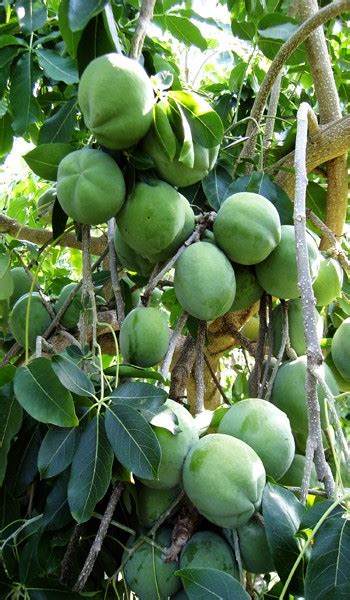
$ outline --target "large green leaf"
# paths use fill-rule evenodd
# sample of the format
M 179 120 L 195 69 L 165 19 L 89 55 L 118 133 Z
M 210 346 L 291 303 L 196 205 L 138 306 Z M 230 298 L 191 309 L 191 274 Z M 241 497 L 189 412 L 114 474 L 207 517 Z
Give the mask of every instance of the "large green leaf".
M 269 59 L 273 60 L 273 59 L 281 47 L 295 32 L 299 26 L 298 22 L 292 18 L 278 13 L 274 13 L 272 14 L 266 15 L 259 21 L 258 28 L 259 37 L 258 41 L 258 45 L 260 49 Z M 304 47 L 299 46 L 287 60 L 287 64 L 299 64 L 307 62 L 307 55 Z
M 74 32 L 82 30 L 88 23 L 92 18 L 102 11 L 108 0 L 70 0 L 69 3 L 68 16 L 68 20 L 70 29 Z
M 167 398 L 167 392 L 163 389 L 147 383 L 139 382 L 128 382 L 120 385 L 112 392 L 113 404 L 118 405 L 118 404 L 131 406 L 134 410 L 139 410 L 147 420 L 152 419 L 159 411 L 164 404 Z
M 93 418 L 81 435 L 80 440 L 73 461 L 71 469 L 71 474 L 68 486 L 68 499 L 69 505 L 72 515 L 77 522 L 81 523 L 89 520 L 94 510 L 97 503 L 105 494 L 111 481 L 113 457 L 113 452 L 105 432 L 103 418 L 99 415 Z
M 76 108 L 77 102 L 75 98 L 63 104 L 59 109 L 59 110 L 46 120 L 41 128 L 39 136 L 39 144 L 52 143 L 69 143 L 73 135 L 76 119 Z
M 239 22 L 235 19 L 232 19 L 231 24 L 231 29 L 234 36 L 239 38 L 243 40 L 249 41 L 253 40 L 254 36 L 255 36 L 256 30 L 255 26 L 253 22 L 243 21 Z
M 222 122 L 215 110 L 211 108 L 207 102 L 203 102 L 199 96 L 188 92 L 176 91 L 169 92 L 169 97 L 174 99 L 184 110 L 186 115 L 189 119 L 193 138 L 198 144 L 206 148 L 211 148 L 220 144 L 222 140 L 224 131 Z
M 311 556 L 307 567 L 305 581 L 305 600 L 321 600 L 324 594 L 337 587 L 346 584 L 350 587 L 350 520 L 345 515 L 332 517 L 326 520 L 317 533 L 312 548 Z
M 65 356 L 57 354 L 52 357 L 51 365 L 54 371 L 64 387 L 77 395 L 85 397 L 93 397 L 95 390 L 91 381 L 88 377 L 72 360 Z
M 29 152 L 23 157 L 35 174 L 47 180 L 56 181 L 58 165 L 65 156 L 75 150 L 72 146 L 62 143 L 57 143 L 51 144 L 42 144 Z
M 40 111 L 38 103 L 36 99 L 33 95 L 33 89 L 36 81 L 39 76 L 39 71 L 33 64 L 31 53 L 27 52 L 20 57 L 18 61 L 12 77 L 10 91 L 10 101 L 13 117 L 12 128 L 18 136 L 22 136 L 26 134 L 31 124 L 35 123 L 39 117 Z
M 40 65 L 47 77 L 55 81 L 62 81 L 68 85 L 78 83 L 79 79 L 76 61 L 69 56 L 63 57 L 53 50 L 43 49 L 37 49 L 36 54 Z
M 81 31 L 73 32 L 69 25 L 69 10 L 70 0 L 61 0 L 59 4 L 58 11 L 58 18 L 60 31 L 66 47 L 67 52 L 72 58 L 76 58 L 79 41 L 81 37 Z
M 175 574 L 181 577 L 185 590 L 189 600 L 208 600 L 212 599 L 223 600 L 249 600 L 249 596 L 240 583 L 229 574 L 219 570 L 205 567 L 206 568 L 186 568 L 178 570 Z
M 350 584 L 340 584 L 330 589 L 324 594 L 321 595 L 318 600 L 348 600 L 350 597 Z
M 191 128 L 185 114 L 180 105 L 175 99 L 170 97 L 169 100 L 169 117 L 172 124 L 172 127 L 175 133 L 180 146 L 179 161 L 191 169 L 194 163 L 194 151 Z
M 47 18 L 47 9 L 43 0 L 16 0 L 15 6 L 21 29 L 26 33 L 31 33 L 41 28 L 45 25 Z
M 282 581 L 286 580 L 295 561 L 299 555 L 301 549 L 300 542 L 296 537 L 299 526 L 306 509 L 298 500 L 293 493 L 280 486 L 270 483 L 265 486 L 263 497 L 262 508 L 268 542 L 276 569 L 279 576 Z M 291 589 L 297 593 L 302 594 L 303 588 L 303 563 L 291 581 Z
M 67 496 L 69 476 L 69 472 L 67 471 L 56 479 L 52 488 L 46 499 L 41 526 L 46 529 L 51 531 L 63 528 L 67 524 L 71 521 L 71 516 L 68 505 L 68 500 Z
M 222 198 L 226 197 L 227 190 L 232 182 L 232 177 L 226 169 L 219 165 L 208 174 L 202 181 L 202 186 L 209 205 L 216 211 L 220 208 Z
M 300 530 L 307 529 L 314 529 L 314 528 L 327 510 L 332 506 L 333 502 L 329 500 L 324 499 L 323 501 L 315 504 L 306 511 L 305 512 L 300 524 Z M 332 517 L 344 515 L 344 510 L 341 505 L 337 505 L 331 512 L 327 517 L 327 519 Z
M 200 29 L 192 22 L 187 18 L 171 14 L 165 15 L 165 23 L 168 30 L 174 37 L 189 47 L 196 46 L 202 50 L 207 50 L 207 42 L 201 33 Z
M 13 386 L 12 382 L 0 387 L 0 486 L 2 485 L 5 474 L 7 465 L 7 456 L 10 446 L 12 440 L 19 430 L 21 426 L 23 412 L 14 395 Z
M 38 468 L 42 479 L 53 477 L 64 471 L 71 463 L 73 459 L 78 435 L 76 428 L 62 428 L 52 427 L 47 432 L 43 440 L 39 451 L 38 460 Z
M 23 408 L 35 419 L 41 422 L 54 424 L 63 427 L 74 427 L 80 423 L 75 413 L 73 399 L 70 392 L 62 385 L 54 372 L 50 361 L 45 358 L 36 358 L 26 366 L 21 367 L 17 370 L 14 381 L 14 387 L 16 398 Z
M 12 119 L 9 113 L 6 113 L 0 120 L 0 158 L 4 157 L 8 153 L 9 153 L 12 147 L 13 143 L 13 139 L 14 133 L 12 127 Z
M 136 410 L 130 406 L 126 406 L 120 403 L 116 404 L 112 403 L 107 409 L 105 420 L 106 431 L 109 441 L 118 460 L 123 466 L 133 472 L 136 476 L 148 479 L 154 479 L 157 477 L 161 455 L 161 449 L 157 438 L 152 428 L 144 417 Z

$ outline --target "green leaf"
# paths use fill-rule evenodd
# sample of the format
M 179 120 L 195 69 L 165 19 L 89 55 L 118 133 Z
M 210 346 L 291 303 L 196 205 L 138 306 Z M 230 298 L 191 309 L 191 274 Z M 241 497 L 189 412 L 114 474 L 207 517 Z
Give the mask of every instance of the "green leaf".
M 229 81 L 229 87 L 230 91 L 234 92 L 238 92 L 241 85 L 245 78 L 247 70 L 247 65 L 244 61 L 234 66 L 230 74 Z
M 50 361 L 45 358 L 36 358 L 26 366 L 21 367 L 17 370 L 14 381 L 14 387 L 16 398 L 23 408 L 35 419 L 40 422 L 49 423 L 63 427 L 74 427 L 80 423 L 75 413 L 73 399 L 70 392 L 62 385 L 54 372 Z
M 47 18 L 47 10 L 43 0 L 16 0 L 15 6 L 21 29 L 26 33 L 31 33 L 41 28 L 45 25 Z
M 78 45 L 81 37 L 81 31 L 73 32 L 69 25 L 69 10 L 70 0 L 61 0 L 58 9 L 58 19 L 60 31 L 68 53 L 72 58 L 76 58 Z
M 8 46 L 15 45 L 27 46 L 26 42 L 20 38 L 18 38 L 14 37 L 16 36 L 3 34 L 0 38 L 0 49 Z
M 79 78 L 76 61 L 69 56 L 63 57 L 53 50 L 43 49 L 37 49 L 36 54 L 39 64 L 48 78 L 57 81 L 62 81 L 68 85 L 78 83 Z
M 314 529 L 314 528 L 327 510 L 330 508 L 333 503 L 331 500 L 326 500 L 326 499 L 321 502 L 319 502 L 311 507 L 305 512 L 300 524 L 300 530 L 307 529 Z M 344 509 L 338 504 L 332 511 L 327 518 L 331 518 L 336 516 L 340 516 L 344 515 Z
M 198 144 L 206 148 L 211 148 L 221 144 L 224 132 L 222 122 L 215 110 L 211 108 L 207 101 L 203 102 L 200 96 L 188 92 L 176 91 L 169 92 L 169 97 L 173 98 L 184 110 L 186 115 L 189 119 L 193 138 Z
M 175 99 L 170 97 L 169 100 L 169 117 L 176 132 L 177 138 L 180 146 L 180 150 L 178 160 L 191 169 L 194 164 L 194 151 L 191 128 L 185 114 L 180 105 Z
M 341 516 L 332 517 L 326 520 L 317 533 L 312 548 L 311 556 L 307 567 L 305 581 L 305 600 L 319 600 L 327 592 L 340 585 L 350 584 L 350 521 L 345 514 Z
M 65 156 L 74 150 L 74 148 L 68 144 L 58 143 L 53 144 L 42 144 L 29 152 L 23 157 L 35 174 L 45 179 L 53 181 L 57 181 L 57 173 L 58 165 Z
M 81 31 L 85 27 L 92 18 L 102 11 L 108 0 L 69 0 L 68 18 L 69 26 L 72 32 Z
M 299 26 L 298 22 L 294 19 L 284 15 L 276 13 L 266 15 L 259 21 L 258 28 L 259 37 L 258 44 L 259 48 L 269 59 L 273 59 L 281 47 L 295 32 Z M 299 46 L 287 60 L 287 64 L 299 64 L 307 62 L 307 55 L 304 47 Z
M 125 365 L 121 364 L 123 365 L 119 365 L 119 376 L 122 378 L 132 378 L 151 379 L 159 381 L 165 383 L 165 380 L 161 374 L 157 371 L 150 369 L 129 365 Z M 104 368 L 104 373 L 108 376 L 116 376 L 116 366 Z
M 66 525 L 71 521 L 71 515 L 69 509 L 67 496 L 69 476 L 69 472 L 66 472 L 56 479 L 52 488 L 46 499 L 41 526 L 47 530 L 51 531 L 63 528 Z
M 165 15 L 165 23 L 168 30 L 174 37 L 189 47 L 193 45 L 203 50 L 207 50 L 207 42 L 196 25 L 189 20 L 187 18 L 171 14 Z
M 161 455 L 161 449 L 157 438 L 153 430 L 144 417 L 138 411 L 131 407 L 113 403 L 111 406 L 107 407 L 105 422 L 106 432 L 114 453 L 121 464 L 126 468 L 133 472 L 136 476 L 148 479 L 154 479 L 157 477 Z
M 77 102 L 75 98 L 63 104 L 59 109 L 59 110 L 46 120 L 41 128 L 39 135 L 39 144 L 52 143 L 69 143 L 72 137 L 76 121 L 76 110 Z
M 9 46 L 10 47 L 5 47 L 2 49 L 0 49 L 0 68 L 4 70 L 4 67 L 9 67 L 14 59 L 18 54 L 20 52 L 20 48 L 19 47 Z
M 86 374 L 71 360 L 65 356 L 57 354 L 53 356 L 51 361 L 52 367 L 58 378 L 64 387 L 77 395 L 85 397 L 93 397 L 95 392 L 94 386 Z
M 140 411 L 147 420 L 151 420 L 154 416 L 164 404 L 167 398 L 167 392 L 163 389 L 147 383 L 139 382 L 130 382 L 119 385 L 112 393 L 113 404 L 118 405 L 118 404 L 131 406 L 133 408 Z
M 21 407 L 14 396 L 13 386 L 12 382 L 6 384 L 0 388 L 0 486 L 2 485 L 6 471 L 7 463 L 7 456 L 10 446 L 12 440 L 21 427 L 23 412 Z
M 249 600 L 249 596 L 238 581 L 229 574 L 217 569 L 209 568 L 201 568 L 187 568 L 178 570 L 175 574 L 180 577 L 189 600 L 208 600 L 212 599 L 223 600 Z
M 14 133 L 11 125 L 12 123 L 12 119 L 9 113 L 6 113 L 0 120 L 0 158 L 1 158 L 8 154 L 11 150 L 13 143 L 13 139 Z
M 321 595 L 318 600 L 348 600 L 350 597 L 350 584 L 343 584 L 339 585 L 337 584 L 336 586 L 330 589 L 324 594 Z
M 226 197 L 227 190 L 232 182 L 232 177 L 227 170 L 219 165 L 210 172 L 202 181 L 203 190 L 209 205 L 216 211 L 219 209 L 222 202 L 222 199 Z
M 71 463 L 73 459 L 78 434 L 76 428 L 59 428 L 53 427 L 48 430 L 45 436 L 40 447 L 38 458 L 38 468 L 42 479 L 53 477 L 64 471 Z
M 263 497 L 262 508 L 267 538 L 277 572 L 281 580 L 285 581 L 289 574 L 300 552 L 300 543 L 296 537 L 301 521 L 306 509 L 297 499 L 293 493 L 280 486 L 270 483 L 265 486 Z M 291 581 L 291 589 L 302 596 L 303 586 L 303 566 L 302 564 Z
M 64 211 L 59 202 L 57 196 L 53 206 L 51 218 L 52 224 L 52 234 L 53 240 L 57 240 L 65 230 L 67 223 L 68 219 L 68 215 Z
M 231 22 L 231 29 L 234 36 L 239 38 L 243 40 L 250 41 L 254 38 L 256 30 L 254 23 L 245 21 L 239 22 L 234 19 Z
M 79 523 L 88 521 L 91 517 L 97 503 L 105 495 L 111 480 L 113 457 L 113 452 L 104 430 L 104 424 L 103 419 L 100 415 L 94 417 L 82 434 L 74 457 L 71 469 L 71 474 L 68 486 L 68 502 L 73 517 Z
M 12 128 L 19 137 L 27 134 L 29 127 L 39 119 L 40 109 L 37 101 L 33 94 L 33 89 L 39 75 L 38 71 L 33 64 L 31 53 L 27 52 L 20 57 L 18 61 L 12 77 L 10 92 L 10 101 L 13 117 Z
M 154 117 L 153 121 L 155 130 L 159 141 L 163 149 L 166 153 L 171 162 L 174 158 L 176 153 L 177 145 L 176 141 L 176 137 L 173 131 L 167 115 L 167 108 L 164 102 L 160 102 L 155 105 L 154 110 Z

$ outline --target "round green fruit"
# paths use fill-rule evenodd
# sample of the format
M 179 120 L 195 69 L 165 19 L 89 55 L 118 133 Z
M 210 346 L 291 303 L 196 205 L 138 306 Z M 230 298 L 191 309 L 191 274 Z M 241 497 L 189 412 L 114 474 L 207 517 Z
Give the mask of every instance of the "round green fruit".
M 296 487 L 300 487 L 302 482 L 303 475 L 305 463 L 305 456 L 300 454 L 295 454 L 292 462 L 289 468 L 279 481 L 279 484 L 286 486 Z M 317 487 L 317 478 L 316 469 L 313 463 L 311 473 L 310 484 L 310 488 Z
M 189 203 L 185 197 L 180 194 L 180 197 L 183 204 L 184 214 L 184 224 L 181 230 L 170 245 L 161 252 L 152 256 L 155 262 L 162 262 L 174 256 L 176 252 L 179 248 L 189 237 L 192 233 L 195 225 L 195 220 L 194 213 Z
M 168 600 L 169 596 L 174 595 L 181 587 L 181 579 L 174 574 L 178 569 L 178 562 L 163 562 L 161 550 L 145 542 L 130 556 L 124 567 L 123 573 L 127 587 L 134 593 L 139 600 Z M 156 535 L 155 540 L 159 546 L 170 547 L 171 543 L 171 529 L 161 528 Z M 132 547 L 137 540 L 132 536 L 127 543 L 127 547 L 123 555 L 123 562 L 128 558 L 128 548 Z
M 210 531 L 200 531 L 193 535 L 183 548 L 180 555 L 179 564 L 180 569 L 191 568 L 214 568 L 229 574 L 234 578 L 239 579 L 239 574 L 237 564 L 235 558 L 231 549 L 227 542 L 217 533 Z
M 60 321 L 62 325 L 68 329 L 71 329 L 77 326 L 80 316 L 82 309 L 81 296 L 81 292 L 78 292 L 68 307 L 65 311 Z M 61 290 L 57 301 L 54 308 L 56 313 L 61 309 L 77 284 L 71 283 L 64 286 Z
M 184 461 L 190 449 L 198 440 L 198 435 L 194 420 L 188 410 L 175 401 L 169 399 L 164 403 L 164 408 L 169 409 L 174 413 L 177 418 L 180 431 L 174 434 L 170 431 L 162 427 L 152 426 L 158 439 L 162 453 L 157 480 L 141 480 L 143 484 L 151 488 L 164 489 L 171 489 L 180 484 Z
M 0 254 L 0 300 L 5 300 L 9 299 L 12 295 L 14 290 L 14 285 L 11 268 L 9 255 L 5 254 Z
M 146 528 L 151 528 L 157 521 L 161 515 L 165 512 L 180 493 L 180 486 L 168 489 L 151 488 L 140 483 L 136 486 L 137 494 L 137 511 L 140 524 Z
M 113 158 L 101 151 L 85 148 L 70 153 L 63 158 L 58 167 L 57 184 L 57 197 L 62 208 L 67 215 L 76 221 L 83 224 L 95 225 L 104 223 L 116 215 L 125 200 L 125 182 L 121 171 Z
M 276 406 L 286 413 L 289 418 L 291 426 L 293 432 L 306 435 L 308 431 L 308 426 L 307 405 L 305 388 L 306 376 L 306 356 L 300 356 L 296 360 L 287 362 L 280 366 L 273 386 L 271 400 Z M 321 371 L 326 383 L 334 395 L 340 393 L 330 368 L 324 363 Z M 322 387 L 318 384 L 317 389 L 320 408 L 322 428 L 326 426 L 325 405 L 325 396 Z
M 330 258 L 326 258 L 321 255 L 320 269 L 318 275 L 313 284 L 313 289 L 317 306 L 325 306 L 331 303 L 335 299 L 340 296 L 343 282 L 343 272 L 341 267 L 336 259 Z
M 154 94 L 151 82 L 142 66 L 136 61 L 117 53 L 110 53 L 92 60 L 83 73 L 78 87 L 78 99 L 85 123 L 100 144 L 108 148 L 116 150 L 129 148 L 145 136 L 152 122 L 152 113 L 154 102 Z
M 218 433 L 230 435 L 241 440 L 247 444 L 255 451 L 262 461 L 267 475 L 277 480 L 285 473 L 291 464 L 295 453 L 295 446 L 289 420 L 286 414 L 268 401 L 257 398 L 241 400 L 229 408 L 220 422 Z
M 173 160 L 170 159 L 158 138 L 157 134 L 153 126 L 148 133 L 143 143 L 143 148 L 154 161 L 157 174 L 164 180 L 173 185 L 179 187 L 184 187 L 195 184 L 200 181 L 211 171 L 214 166 L 218 156 L 219 146 L 212 148 L 204 148 L 195 142 L 193 143 L 194 159 L 193 167 L 189 167 L 179 160 L 181 147 L 175 137 L 176 151 Z
M 250 317 L 239 331 L 247 338 L 251 341 L 257 341 L 259 336 L 259 332 L 260 322 L 259 318 L 257 315 L 253 315 L 255 316 Z
M 143 276 L 148 277 L 153 271 L 155 264 L 137 253 L 127 244 L 121 235 L 117 226 L 115 229 L 114 244 L 118 261 L 124 267 L 128 270 L 133 271 Z
M 230 308 L 234 299 L 236 287 L 234 270 L 226 257 L 215 245 L 204 242 L 198 242 L 189 246 L 182 254 L 175 263 L 174 287 L 177 298 L 182 307 L 191 315 L 201 320 L 210 321 L 226 313 Z
M 244 265 L 252 265 L 262 262 L 277 246 L 281 238 L 281 225 L 279 215 L 273 204 L 264 197 L 258 194 L 247 192 L 241 192 L 229 196 L 222 204 L 217 214 L 213 228 L 215 239 L 218 245 L 231 260 Z
M 36 337 L 44 334 L 51 322 L 51 318 L 39 294 L 35 292 L 31 294 L 27 293 L 20 297 L 14 305 L 11 312 L 9 323 L 10 330 L 15 340 L 23 346 L 26 344 L 26 332 L 27 310 L 28 303 L 30 305 L 29 309 L 28 324 L 28 345 L 31 350 L 35 350 Z
M 350 318 L 346 318 L 341 324 L 335 333 L 332 340 L 331 349 L 332 358 L 338 371 L 345 381 L 350 381 Z
M 213 523 L 225 528 L 236 528 L 246 523 L 260 506 L 266 479 L 265 469 L 261 460 L 252 448 L 240 440 L 228 435 L 227 434 L 209 434 L 200 439 L 192 448 L 186 458 L 183 470 L 183 483 L 186 494 L 201 514 Z
M 290 225 L 281 225 L 282 234 L 280 243 L 266 259 L 255 267 L 258 280 L 260 284 L 266 292 L 274 296 L 285 299 L 293 299 L 300 296 L 300 292 L 298 283 L 295 242 L 295 234 L 294 227 Z M 316 243 L 309 233 L 307 236 L 307 241 L 309 260 L 309 267 L 312 279 L 316 278 L 319 270 L 320 260 L 320 255 Z
M 258 574 L 263 574 L 275 571 L 274 561 L 268 544 L 265 528 L 263 524 L 254 517 L 237 530 L 239 541 L 239 545 L 243 568 L 251 573 Z
M 263 288 L 260 285 L 252 268 L 237 264 L 233 265 L 236 281 L 236 294 L 232 305 L 229 311 L 236 311 L 243 310 L 251 306 L 260 299 L 263 292 Z
M 159 363 L 164 357 L 167 351 L 170 337 L 170 333 L 167 320 L 165 314 L 156 308 L 150 307 L 135 307 L 127 316 L 123 322 L 120 331 L 120 348 L 125 362 L 131 364 L 142 367 L 150 367 Z
M 14 291 L 10 299 L 11 306 L 22 296 L 26 293 L 30 291 L 32 282 L 31 278 L 28 274 L 23 267 L 15 267 L 11 270 L 14 287 Z
M 302 303 L 300 298 L 288 301 L 288 320 L 290 344 L 298 356 L 304 355 L 306 352 L 306 347 L 304 334 L 305 330 L 303 320 Z M 278 356 L 282 341 L 282 333 L 283 313 L 281 303 L 273 309 L 273 326 L 274 338 L 273 351 L 275 356 Z M 324 323 L 322 318 L 318 311 L 314 309 L 318 339 L 321 340 L 323 333 Z
M 136 252 L 151 261 L 160 253 L 168 248 L 183 229 L 185 222 L 185 204 L 183 198 L 176 189 L 165 182 L 158 180 L 151 183 L 140 182 L 135 185 L 133 192 L 117 216 L 117 224 L 121 235 L 128 245 Z

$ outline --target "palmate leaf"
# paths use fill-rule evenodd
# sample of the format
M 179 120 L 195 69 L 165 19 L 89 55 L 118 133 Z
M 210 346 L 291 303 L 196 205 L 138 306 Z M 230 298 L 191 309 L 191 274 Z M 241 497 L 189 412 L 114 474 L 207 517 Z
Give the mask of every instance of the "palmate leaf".
M 100 415 L 94 417 L 82 433 L 79 442 L 73 461 L 71 469 L 71 474 L 68 486 L 68 502 L 73 517 L 79 524 L 89 520 L 97 503 L 105 494 L 109 485 L 111 480 L 113 457 L 113 452 L 105 432 L 104 425 L 104 419 Z
M 175 574 L 181 577 L 187 595 L 190 600 L 208 600 L 212 599 L 223 600 L 249 600 L 249 596 L 238 581 L 229 574 L 219 570 L 211 568 L 187 568 L 178 570 Z

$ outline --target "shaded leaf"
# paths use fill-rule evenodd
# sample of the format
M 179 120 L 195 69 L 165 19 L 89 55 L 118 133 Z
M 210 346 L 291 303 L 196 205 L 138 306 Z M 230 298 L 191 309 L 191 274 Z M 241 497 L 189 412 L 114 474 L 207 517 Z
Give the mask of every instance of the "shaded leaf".
M 231 22 L 231 29 L 234 36 L 247 41 L 253 40 L 256 30 L 254 23 L 246 21 L 239 22 L 234 19 Z
M 20 508 L 19 501 L 14 498 L 6 488 L 5 486 L 0 487 L 0 531 L 4 529 L 8 525 L 20 518 Z
M 295 32 L 299 28 L 299 23 L 294 19 L 284 15 L 276 13 L 266 15 L 259 21 L 258 26 L 259 39 L 258 40 L 258 45 L 260 49 L 269 59 L 273 60 L 280 48 Z M 304 46 L 299 46 L 286 61 L 287 64 L 299 64 L 307 62 L 307 55 Z
M 5 385 L 0 388 L 0 485 L 1 487 L 6 472 L 7 462 L 7 456 L 12 439 L 18 432 L 21 426 L 23 412 L 21 407 L 14 396 L 13 386 L 12 382 Z
M 161 455 L 161 449 L 155 433 L 144 417 L 136 409 L 120 404 L 113 404 L 107 408 L 105 420 L 106 432 L 110 443 L 117 458 L 123 466 L 133 472 L 136 476 L 148 479 L 154 479 L 157 477 Z
M 74 150 L 74 148 L 67 144 L 59 143 L 53 144 L 41 144 L 23 156 L 28 165 L 33 171 L 37 175 L 47 180 L 56 181 L 58 165 L 65 156 Z
M 62 81 L 68 85 L 78 83 L 79 79 L 76 62 L 70 56 L 63 57 L 53 50 L 43 49 L 37 49 L 36 54 L 40 65 L 47 77 L 55 81 Z
M 207 600 L 211 599 L 224 600 L 249 600 L 249 596 L 238 581 L 229 574 L 217 569 L 209 568 L 186 568 L 178 570 L 175 574 L 181 577 L 182 582 L 187 595 L 190 600 Z
M 13 142 L 13 138 L 14 134 L 11 123 L 12 123 L 12 119 L 9 113 L 6 113 L 0 120 L 0 158 L 1 158 L 8 154 L 12 148 Z
M 72 58 L 76 58 L 77 54 L 77 49 L 81 36 L 81 31 L 73 32 L 69 25 L 69 10 L 70 0 L 61 0 L 59 4 L 58 11 L 58 19 L 60 31 L 66 47 L 67 52 Z
M 223 200 L 226 196 L 227 190 L 232 182 L 232 177 L 226 169 L 220 166 L 216 166 L 202 181 L 202 186 L 208 202 L 213 209 L 217 211 L 220 207 Z
M 47 10 L 43 0 L 16 0 L 15 6 L 21 29 L 26 33 L 30 33 L 39 29 L 45 25 L 47 18 Z
M 92 18 L 102 11 L 108 0 L 69 0 L 68 21 L 70 29 L 74 32 L 82 30 L 88 23 Z
M 113 452 L 109 442 L 105 433 L 103 418 L 100 416 L 95 416 L 90 422 L 87 427 L 82 433 L 74 457 L 71 469 L 71 474 L 68 486 L 68 502 L 72 515 L 77 522 L 81 523 L 89 520 L 94 510 L 97 503 L 105 494 L 111 481 L 113 457 Z
M 37 458 L 42 439 L 39 422 L 33 427 L 23 432 L 23 425 L 19 436 L 11 448 L 8 457 L 8 467 L 5 482 L 9 489 L 13 491 L 17 497 L 21 495 L 25 492 L 28 485 L 32 483 L 37 474 Z
M 61 383 L 54 372 L 50 361 L 45 358 L 36 358 L 26 366 L 21 367 L 17 370 L 14 381 L 14 387 L 16 398 L 23 408 L 35 419 L 41 422 L 54 424 L 63 427 L 73 427 L 79 424 L 79 422 L 75 412 L 73 400 L 71 394 Z
M 67 494 L 69 477 L 69 472 L 65 472 L 59 477 L 58 477 L 46 499 L 41 526 L 46 529 L 51 531 L 63 528 L 66 525 L 71 521 L 71 515 L 69 510 Z
M 77 395 L 85 397 L 85 396 L 92 397 L 94 396 L 95 389 L 91 381 L 85 373 L 71 360 L 67 357 L 62 355 L 57 354 L 53 356 L 51 361 L 52 367 L 58 378 L 64 387 Z
M 76 428 L 59 428 L 53 427 L 48 430 L 45 436 L 40 447 L 38 458 L 38 468 L 42 478 L 54 477 L 64 471 L 71 463 L 73 459 L 78 433 Z
M 56 196 L 54 203 L 52 211 L 52 230 L 53 244 L 60 236 L 65 230 L 67 223 L 68 219 L 68 215 L 64 212 Z
M 229 89 L 233 92 L 237 92 L 239 89 L 246 75 L 247 69 L 247 65 L 244 61 L 234 66 L 230 74 L 229 83 Z
M 37 79 L 40 74 L 33 64 L 31 53 L 27 52 L 20 57 L 18 61 L 12 77 L 10 91 L 10 101 L 13 117 L 12 127 L 16 134 L 21 136 L 26 134 L 31 124 L 35 123 L 39 119 L 40 109 L 37 101 L 32 92 Z
M 332 506 L 333 502 L 330 500 L 325 499 L 321 502 L 319 502 L 311 507 L 305 512 L 300 524 L 300 530 L 307 529 L 314 529 L 314 528 L 327 510 Z M 336 516 L 340 516 L 344 514 L 344 509 L 338 504 L 332 511 L 327 518 L 335 517 Z
M 350 584 L 342 584 L 334 587 L 327 591 L 326 593 L 321 595 L 318 600 L 348 600 L 350 597 Z
M 120 385 L 112 392 L 113 404 L 121 404 L 130 406 L 136 410 L 140 410 L 147 420 L 149 416 L 153 417 L 158 412 L 160 408 L 165 402 L 167 398 L 167 392 L 163 389 L 147 383 L 139 382 L 128 382 Z
M 97 57 L 110 52 L 115 52 L 115 47 L 111 40 L 109 34 L 107 33 L 102 13 L 97 15 L 97 16 L 90 20 L 83 31 L 78 45 L 77 54 L 79 72 L 80 76 L 90 62 Z
M 124 364 L 126 365 L 119 365 L 119 376 L 122 378 L 133 378 L 152 379 L 160 381 L 165 382 L 165 380 L 159 372 L 151 369 L 133 366 Z M 109 376 L 116 376 L 116 366 L 104 368 L 104 373 Z
M 189 47 L 193 45 L 203 50 L 207 50 L 207 42 L 201 33 L 200 29 L 192 22 L 187 18 L 171 14 L 167 14 L 165 17 L 165 23 L 168 30 L 174 37 Z
M 73 99 L 63 104 L 59 110 L 45 121 L 39 133 L 39 144 L 50 143 L 66 143 L 70 142 L 75 125 L 76 119 L 76 110 L 77 100 L 73 98 Z

